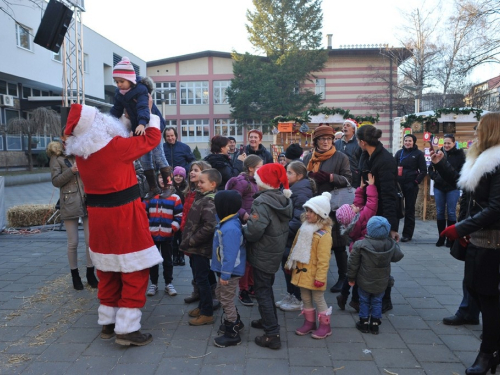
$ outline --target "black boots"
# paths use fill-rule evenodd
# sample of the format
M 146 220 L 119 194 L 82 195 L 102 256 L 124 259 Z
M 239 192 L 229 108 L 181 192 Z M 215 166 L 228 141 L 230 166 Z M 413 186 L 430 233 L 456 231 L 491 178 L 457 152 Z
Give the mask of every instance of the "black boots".
M 96 277 L 95 276 L 95 267 L 87 267 L 86 276 L 88 284 L 93 288 L 97 288 L 98 286 L 98 281 Z
M 491 372 L 493 375 L 496 371 L 496 368 L 499 363 L 499 358 L 498 351 L 490 354 L 488 353 L 479 352 L 477 357 L 472 366 L 466 369 L 466 375 L 485 375 L 491 368 Z
M 368 333 L 370 332 L 369 319 L 370 318 L 360 318 L 360 319 L 356 324 L 356 328 L 363 333 Z
M 214 345 L 222 348 L 230 346 L 235 346 L 241 343 L 241 338 L 239 334 L 240 329 L 238 326 L 238 322 L 230 322 L 225 319 L 224 326 L 225 326 L 224 335 L 218 337 L 214 339 Z
M 161 193 L 163 191 L 158 187 L 157 182 L 155 176 L 155 172 L 152 168 L 151 170 L 146 170 L 144 171 L 144 175 L 146 178 L 147 182 L 149 186 L 149 191 L 145 197 L 144 199 L 147 200 L 151 199 L 156 195 Z
M 271 335 L 263 334 L 265 335 L 255 337 L 255 343 L 259 346 L 263 347 L 267 347 L 271 349 L 280 349 L 281 347 L 281 343 L 280 336 L 279 334 Z
M 143 346 L 148 344 L 153 341 L 153 336 L 149 333 L 142 334 L 140 331 L 135 331 L 130 333 L 124 334 L 116 334 L 116 338 L 115 343 L 121 345 L 128 346 L 132 345 L 133 346 Z
M 439 238 L 437 242 L 436 241 L 436 246 L 439 247 L 443 246 L 445 243 L 446 238 L 445 237 L 440 235 L 445 229 L 446 227 L 446 220 L 442 220 L 438 219 L 437 222 L 438 234 Z
M 381 325 L 381 321 L 380 319 L 371 317 L 369 327 L 371 333 L 377 335 L 379 332 L 379 326 Z
M 391 293 L 392 287 L 394 284 L 394 277 L 390 276 L 388 286 L 385 292 L 384 296 L 382 300 L 382 313 L 384 313 L 388 311 L 393 309 L 393 307 L 391 299 Z
M 113 322 L 112 324 L 104 325 L 102 326 L 101 335 L 100 334 L 101 339 L 108 339 L 112 338 L 115 334 L 114 329 L 115 329 L 115 325 Z
M 347 254 L 344 248 L 343 247 L 342 251 L 334 251 L 335 256 L 338 269 L 338 280 L 335 285 L 330 288 L 330 292 L 335 293 L 337 293 L 341 291 L 344 280 L 346 278 L 347 268 Z
M 72 280 L 74 289 L 79 290 L 83 290 L 84 288 L 80 277 L 78 268 L 71 270 Z

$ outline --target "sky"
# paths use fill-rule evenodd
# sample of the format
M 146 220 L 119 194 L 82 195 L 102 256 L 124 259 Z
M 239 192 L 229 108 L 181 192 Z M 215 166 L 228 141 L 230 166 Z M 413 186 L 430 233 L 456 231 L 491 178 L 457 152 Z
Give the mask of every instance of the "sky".
M 146 61 L 150 61 L 208 50 L 227 52 L 235 51 L 259 54 L 248 41 L 246 11 L 255 9 L 251 0 L 143 0 L 139 2 L 130 0 L 111 1 L 107 0 L 85 0 L 85 12 L 82 17 L 84 24 L 100 34 Z M 399 48 L 398 36 L 402 33 L 406 20 L 401 14 L 426 4 L 431 4 L 438 0 L 407 0 L 403 2 L 399 0 L 354 0 L 348 1 L 322 0 L 324 47 L 326 47 L 326 34 L 333 34 L 332 48 L 338 48 L 343 45 L 387 44 Z M 487 79 L 499 74 L 497 68 L 496 73 L 484 68 L 473 73 L 471 79 L 478 81 Z

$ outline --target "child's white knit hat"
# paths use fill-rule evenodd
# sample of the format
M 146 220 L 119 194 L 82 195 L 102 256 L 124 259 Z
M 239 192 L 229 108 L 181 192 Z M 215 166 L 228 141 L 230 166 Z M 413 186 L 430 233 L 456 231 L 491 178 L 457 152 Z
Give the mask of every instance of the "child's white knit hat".
M 331 194 L 328 192 L 324 192 L 321 196 L 317 196 L 310 199 L 303 205 L 303 208 L 308 207 L 322 218 L 324 219 L 328 218 L 331 211 L 331 207 L 330 203 L 331 199 Z

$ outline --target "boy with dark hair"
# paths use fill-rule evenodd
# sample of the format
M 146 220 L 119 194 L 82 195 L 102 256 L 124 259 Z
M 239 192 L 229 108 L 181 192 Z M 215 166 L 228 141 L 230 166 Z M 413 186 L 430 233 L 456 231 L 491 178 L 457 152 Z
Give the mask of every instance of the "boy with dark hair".
M 214 201 L 215 192 L 222 179 L 220 173 L 215 169 L 208 169 L 201 172 L 198 183 L 198 190 L 196 194 L 195 200 L 189 211 L 183 233 L 183 238 L 179 249 L 191 255 L 191 261 L 195 282 L 199 290 L 200 299 L 198 307 L 188 312 L 188 314 L 192 319 L 189 320 L 189 324 L 195 326 L 210 324 L 214 323 L 212 292 L 208 276 L 210 271 L 210 260 L 212 256 L 213 237 L 217 223 Z

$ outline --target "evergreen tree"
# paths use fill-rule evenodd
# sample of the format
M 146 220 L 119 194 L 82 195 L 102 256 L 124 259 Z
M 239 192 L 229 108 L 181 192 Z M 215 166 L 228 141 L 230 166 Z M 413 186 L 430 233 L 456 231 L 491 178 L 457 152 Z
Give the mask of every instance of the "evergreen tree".
M 193 152 L 193 154 L 196 160 L 201 160 L 201 154 L 197 146 L 196 146 Z
M 249 39 L 256 48 L 265 53 L 266 57 L 255 56 L 248 54 L 233 53 L 234 62 L 233 67 L 234 78 L 231 82 L 231 86 L 227 91 L 232 117 L 243 123 L 250 121 L 267 123 L 276 115 L 298 115 L 307 108 L 318 106 L 321 100 L 320 96 L 309 90 L 299 88 L 304 82 L 313 80 L 312 72 L 322 70 L 327 59 L 327 53 L 320 48 L 322 19 L 321 0 L 253 0 L 256 10 L 253 12 L 247 11 Z

